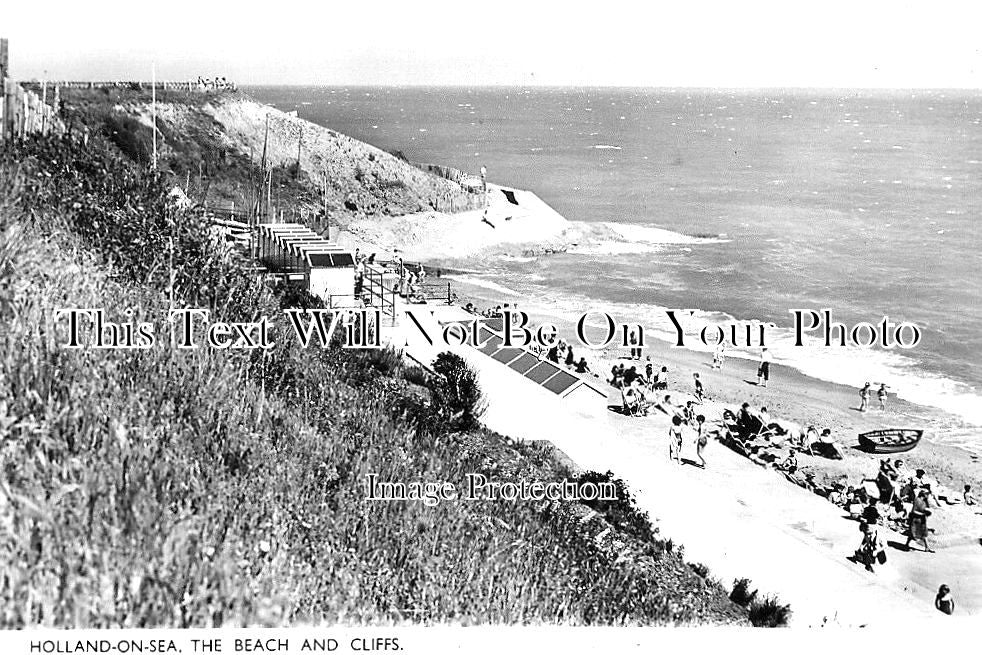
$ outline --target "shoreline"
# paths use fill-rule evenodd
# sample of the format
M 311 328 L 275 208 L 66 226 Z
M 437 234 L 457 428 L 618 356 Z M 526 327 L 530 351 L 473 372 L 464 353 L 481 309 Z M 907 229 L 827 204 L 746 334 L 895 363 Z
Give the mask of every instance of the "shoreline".
M 641 360 L 628 360 L 626 348 L 576 349 L 576 359 L 584 355 L 609 392 L 605 417 L 597 417 L 596 431 L 561 416 L 541 435 L 584 469 L 607 470 L 624 479 L 660 533 L 684 544 L 689 563 L 703 564 L 728 587 L 733 578 L 746 576 L 766 594 L 775 594 L 801 611 L 795 623 L 819 627 L 827 619 L 851 625 L 898 625 L 900 604 L 930 617 L 932 596 L 941 582 L 957 586 L 963 614 L 976 615 L 982 610 L 982 589 L 976 584 L 981 567 L 982 507 L 941 504 L 930 520 L 932 555 L 902 549 L 906 534 L 888 522 L 881 527 L 891 561 L 874 575 L 846 559 L 859 544 L 857 524 L 843 507 L 790 481 L 772 466 L 740 455 L 713 438 L 705 451 L 707 467 L 677 466 L 667 459 L 669 417 L 655 409 L 649 416 L 630 418 L 608 408 L 621 402 L 619 392 L 605 383 L 613 363 L 638 366 L 642 373 L 648 356 L 657 369 L 669 368 L 668 390 L 676 406 L 694 397 L 692 372 L 699 372 L 707 399 L 698 409 L 712 426 L 726 408 L 735 410 L 746 400 L 755 410 L 766 405 L 772 418 L 830 429 L 845 453 L 841 461 L 798 453 L 798 472 L 813 475 L 817 486 L 839 482 L 859 488 L 864 479 L 875 478 L 882 456 L 858 451 L 857 433 L 903 423 L 912 413 L 942 419 L 944 413 L 890 397 L 886 411 L 858 412 L 859 390 L 812 378 L 794 369 L 773 363 L 768 387 L 756 387 L 757 361 L 729 358 L 721 371 L 712 369 L 712 355 L 653 340 L 646 344 Z M 981 457 L 951 444 L 931 442 L 925 437 L 914 450 L 888 457 L 903 460 L 911 472 L 920 467 L 943 486 L 957 492 L 967 483 L 977 492 L 982 481 Z M 533 301 L 523 297 L 496 297 L 492 289 L 461 283 L 459 304 L 474 302 L 479 309 L 517 301 L 533 322 L 554 321 L 562 336 L 572 335 L 572 321 L 536 310 Z M 798 553 L 794 564 L 768 558 L 772 546 Z M 898 606 L 866 609 L 860 598 Z M 850 588 L 861 594 L 847 603 L 837 596 Z M 682 457 L 690 460 L 695 456 L 687 440 Z
M 756 385 L 757 361 L 728 357 L 721 371 L 712 369 L 712 354 L 675 347 L 663 341 L 652 339 L 647 341 L 640 361 L 628 359 L 626 349 L 612 346 L 601 350 L 574 348 L 577 358 L 585 356 L 592 370 L 604 384 L 614 363 L 637 366 L 642 373 L 648 356 L 658 371 L 663 365 L 669 368 L 668 392 L 677 404 L 694 398 L 692 373 L 698 373 L 711 405 L 735 410 L 747 401 L 755 411 L 764 405 L 772 418 L 796 423 L 804 427 L 830 428 L 834 437 L 844 448 L 845 456 L 841 461 L 800 455 L 798 461 L 801 472 L 816 474 L 817 479 L 829 481 L 847 479 L 849 484 L 858 485 L 862 479 L 876 476 L 879 459 L 888 456 L 871 454 L 856 449 L 858 433 L 884 428 L 952 420 L 943 411 L 890 396 L 885 411 L 874 409 L 859 413 L 859 389 L 811 377 L 793 368 L 780 364 L 772 364 L 769 386 L 761 388 Z M 944 486 L 958 493 L 966 483 L 977 493 L 982 487 L 982 456 L 927 433 L 914 450 L 889 456 L 891 460 L 902 459 L 911 471 L 922 468 Z M 470 301 L 480 308 L 519 301 L 519 309 L 528 314 L 532 323 L 551 321 L 557 325 L 560 335 L 571 341 L 573 322 L 538 310 L 522 296 L 503 298 L 485 287 L 455 281 L 459 288 L 459 305 Z M 982 516 L 976 515 L 966 521 L 964 516 L 952 526 L 954 532 L 982 535 Z
M 665 341 L 648 339 L 638 366 L 643 372 L 646 357 L 650 356 L 653 364 L 669 367 L 669 393 L 680 398 L 693 390 L 692 372 L 699 372 L 709 398 L 735 409 L 743 402 L 749 402 L 752 408 L 767 407 L 772 417 L 793 421 L 803 426 L 829 427 L 849 452 L 844 462 L 860 459 L 872 462 L 877 456 L 853 450 L 858 433 L 888 427 L 904 427 L 905 422 L 915 422 L 920 427 L 960 420 L 939 409 L 910 402 L 890 395 L 886 411 L 871 409 L 865 413 L 858 412 L 858 389 L 812 377 L 791 367 L 778 363 L 771 363 L 771 384 L 765 388 L 756 387 L 757 361 L 728 356 L 721 372 L 711 368 L 712 353 L 675 347 Z M 927 470 L 943 484 L 960 491 L 960 484 L 971 484 L 974 490 L 982 489 L 982 457 L 959 446 L 934 440 L 936 436 L 928 432 L 916 448 L 892 458 L 901 458 Z M 519 309 L 529 314 L 531 323 L 550 321 L 558 326 L 560 334 L 569 342 L 573 331 L 573 322 L 535 308 L 533 302 L 521 295 L 512 297 L 496 296 L 492 289 L 454 279 L 460 298 L 457 304 L 472 302 L 480 308 L 519 301 Z M 611 346 L 600 350 L 574 348 L 578 357 L 585 356 L 594 372 L 605 382 L 614 361 L 630 366 L 626 348 Z M 836 460 L 824 460 L 834 471 Z M 842 465 L 843 473 L 850 469 Z

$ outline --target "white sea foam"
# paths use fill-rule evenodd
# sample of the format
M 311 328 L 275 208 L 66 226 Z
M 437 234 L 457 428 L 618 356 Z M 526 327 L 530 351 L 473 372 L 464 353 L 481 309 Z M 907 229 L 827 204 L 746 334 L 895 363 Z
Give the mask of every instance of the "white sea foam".
M 620 146 L 604 144 L 596 144 L 591 147 L 594 149 L 601 149 L 620 150 L 623 148 Z
M 946 377 L 925 371 L 914 360 L 897 350 L 827 347 L 817 339 L 805 334 L 802 346 L 795 346 L 795 336 L 792 327 L 767 328 L 767 343 L 776 363 L 793 368 L 810 377 L 825 381 L 860 388 L 865 382 L 886 383 L 892 394 L 918 405 L 936 408 L 976 426 L 982 426 L 982 400 L 976 390 Z M 677 340 L 676 330 L 666 314 L 666 307 L 636 303 L 610 303 L 535 285 L 525 292 L 531 304 L 542 313 L 574 320 L 587 311 L 607 311 L 618 321 L 638 323 L 645 327 L 645 335 L 671 343 Z M 695 315 L 682 324 L 687 328 L 686 347 L 692 350 L 710 353 L 715 347 L 703 345 L 698 338 L 698 329 L 707 324 L 723 325 L 736 319 L 726 313 L 693 309 Z M 759 349 L 728 349 L 728 356 L 753 361 L 759 359 Z M 688 316 L 689 309 L 675 312 L 677 317 Z
M 573 230 L 579 234 L 575 245 L 567 251 L 576 254 L 603 255 L 640 254 L 660 251 L 666 247 L 699 244 L 725 243 L 729 240 L 718 237 L 694 237 L 648 224 L 638 224 L 603 222 L 594 223 L 573 221 Z
M 446 274 L 441 277 L 452 280 L 455 280 L 464 284 L 468 284 L 491 290 L 499 293 L 514 297 L 521 297 L 523 294 L 489 280 L 474 275 L 454 274 Z
M 660 244 L 682 244 L 722 242 L 723 240 L 716 238 L 708 238 L 691 236 L 658 227 L 654 225 L 606 222 L 602 224 L 626 240 L 639 243 Z

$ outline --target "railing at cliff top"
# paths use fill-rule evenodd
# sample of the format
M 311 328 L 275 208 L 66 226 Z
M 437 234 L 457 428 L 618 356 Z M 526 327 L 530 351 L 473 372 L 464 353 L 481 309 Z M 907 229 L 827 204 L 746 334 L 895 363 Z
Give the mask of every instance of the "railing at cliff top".
M 218 82 L 207 80 L 196 81 L 192 80 L 159 80 L 155 82 L 139 80 L 93 81 L 67 80 L 41 82 L 37 81 L 26 82 L 22 83 L 27 87 L 40 88 L 42 84 L 50 87 L 58 87 L 68 89 L 112 89 L 149 90 L 156 84 L 157 90 L 162 91 L 173 90 L 191 92 L 211 93 L 225 91 L 237 91 L 237 86 L 233 81 Z

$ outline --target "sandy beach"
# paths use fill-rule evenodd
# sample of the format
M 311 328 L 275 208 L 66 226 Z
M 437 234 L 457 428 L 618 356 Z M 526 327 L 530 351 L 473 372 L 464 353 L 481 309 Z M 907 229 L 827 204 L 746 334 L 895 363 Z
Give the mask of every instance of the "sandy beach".
M 932 511 L 930 541 L 937 554 L 904 551 L 905 534 L 884 528 L 891 563 L 874 576 L 846 559 L 860 543 L 858 524 L 826 498 L 795 486 L 773 467 L 763 467 L 713 441 L 707 449 L 708 466 L 704 471 L 691 466 L 668 466 L 668 417 L 657 411 L 646 417 L 628 418 L 609 410 L 596 431 L 612 429 L 618 440 L 602 453 L 568 434 L 545 435 L 583 467 L 612 471 L 626 479 L 664 533 L 683 542 L 694 561 L 702 561 L 727 584 L 729 575 L 751 577 L 765 592 L 776 593 L 799 607 L 799 619 L 809 626 L 831 620 L 827 610 L 833 605 L 843 611 L 836 620 L 852 625 L 892 622 L 905 614 L 882 608 L 871 612 L 855 606 L 852 611 L 825 594 L 826 584 L 805 571 L 829 569 L 844 576 L 837 584 L 885 586 L 896 599 L 914 597 L 915 616 L 931 616 L 933 595 L 939 584 L 959 580 L 959 599 L 964 613 L 982 613 L 982 594 L 977 583 L 982 572 L 982 512 L 979 507 L 943 504 Z M 886 411 L 858 412 L 859 390 L 814 379 L 787 367 L 773 366 L 768 387 L 757 387 L 756 362 L 729 357 L 721 371 L 712 368 L 711 355 L 673 347 L 663 341 L 647 341 L 641 360 L 629 360 L 625 348 L 577 349 L 576 357 L 585 356 L 600 379 L 606 379 L 613 364 L 635 365 L 642 373 L 648 356 L 657 370 L 666 365 L 669 371 L 668 393 L 677 405 L 694 398 L 693 372 L 698 372 L 705 388 L 706 400 L 698 409 L 713 423 L 726 407 L 735 410 L 745 401 L 755 409 L 766 406 L 772 418 L 830 429 L 845 453 L 841 460 L 798 454 L 799 470 L 826 484 L 836 481 L 855 486 L 877 474 L 879 457 L 858 450 L 856 436 L 861 432 L 886 427 L 945 425 L 949 419 L 939 411 L 914 405 L 890 396 Z M 977 489 L 982 481 L 982 467 L 976 454 L 927 435 L 914 450 L 898 455 L 910 470 L 922 468 L 945 488 L 959 492 L 966 483 Z M 506 297 L 480 286 L 455 283 L 463 303 L 472 302 L 480 309 L 508 302 L 529 314 L 533 322 L 556 322 L 561 335 L 574 344 L 572 322 L 534 311 L 534 299 Z M 802 569 L 800 575 L 767 557 L 758 558 L 754 544 L 768 538 L 762 531 L 775 529 L 772 541 L 792 537 L 808 546 L 794 566 Z M 684 512 L 659 494 L 686 487 Z M 725 520 L 731 547 L 720 549 L 716 543 Z M 611 387 L 607 405 L 620 404 L 619 392 Z M 698 517 L 718 523 L 715 529 L 706 531 Z M 670 475 L 674 482 L 666 487 L 654 479 Z M 742 542 L 747 550 L 738 556 L 736 542 Z M 787 454 L 788 448 L 774 448 L 775 454 Z M 753 518 L 738 519 L 740 513 L 753 514 Z M 652 477 L 655 465 L 663 474 Z

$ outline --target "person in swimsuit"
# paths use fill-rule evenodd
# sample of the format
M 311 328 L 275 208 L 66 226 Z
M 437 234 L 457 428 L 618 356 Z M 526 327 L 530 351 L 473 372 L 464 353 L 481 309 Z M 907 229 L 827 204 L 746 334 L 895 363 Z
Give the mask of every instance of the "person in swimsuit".
M 669 436 L 670 440 L 669 449 L 670 458 L 681 464 L 681 451 L 683 439 L 682 420 L 678 415 L 674 415 L 672 421 L 672 425 L 669 431 Z
M 871 387 L 870 381 L 865 384 L 860 391 L 861 403 L 859 409 L 860 412 L 864 412 L 867 411 L 871 393 L 870 387 Z
M 938 593 L 935 600 L 935 607 L 940 611 L 948 615 L 952 615 L 955 608 L 955 603 L 951 594 L 950 589 L 947 585 L 942 584 L 939 589 Z
M 703 451 L 708 443 L 708 435 L 705 428 L 705 416 L 701 414 L 696 416 L 697 431 L 696 454 L 700 461 L 702 469 L 706 467 L 706 462 L 703 456 Z
M 886 384 L 881 384 L 880 388 L 878 389 L 877 394 L 879 405 L 879 410 L 885 410 L 885 405 L 888 393 Z
M 719 344 L 714 352 L 713 358 L 713 362 L 712 367 L 715 369 L 721 369 L 724 361 L 725 355 L 725 350 L 723 345 Z
M 703 385 L 699 377 L 699 373 L 693 373 L 695 392 L 698 402 L 703 403 L 704 392 Z

